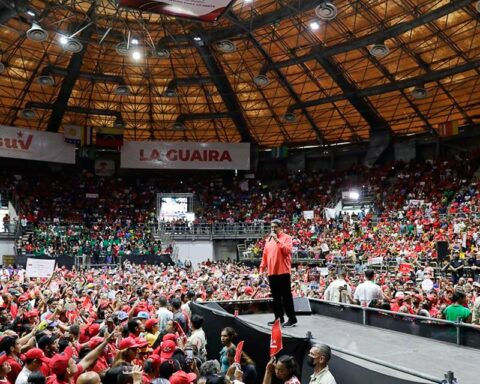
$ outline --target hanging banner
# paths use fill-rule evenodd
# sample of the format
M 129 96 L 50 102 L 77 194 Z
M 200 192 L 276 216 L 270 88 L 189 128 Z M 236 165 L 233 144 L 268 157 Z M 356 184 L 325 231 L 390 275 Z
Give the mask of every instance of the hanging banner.
M 244 143 L 235 144 L 225 143 L 206 143 L 184 142 L 125 142 L 121 150 L 121 168 L 172 169 L 207 169 L 230 170 L 248 170 L 250 167 L 250 143 Z
M 217 21 L 234 1 L 235 0 L 118 0 L 119 6 L 135 9 L 142 11 L 156 13 L 165 14 L 185 18 L 211 22 Z
M 0 126 L 0 157 L 4 157 L 33 160 L 72 164 L 75 164 L 75 147 L 64 142 L 64 135 L 59 133 L 55 133 L 4 126 Z

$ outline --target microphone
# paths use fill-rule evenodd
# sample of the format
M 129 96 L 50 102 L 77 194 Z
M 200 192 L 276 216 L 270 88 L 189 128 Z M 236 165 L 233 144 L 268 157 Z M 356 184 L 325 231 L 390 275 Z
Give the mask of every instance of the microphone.
M 272 240 L 272 239 L 275 234 L 276 233 L 272 231 L 269 238 L 269 241 Z

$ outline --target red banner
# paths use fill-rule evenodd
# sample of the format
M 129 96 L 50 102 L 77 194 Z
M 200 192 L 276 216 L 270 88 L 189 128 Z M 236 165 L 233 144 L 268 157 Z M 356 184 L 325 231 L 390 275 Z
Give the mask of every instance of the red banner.
M 270 346 L 270 357 L 274 356 L 282 350 L 283 348 L 282 334 L 280 321 L 278 318 L 273 325 L 272 328 Z
M 411 264 L 407 263 L 401 263 L 399 266 L 399 271 L 402 273 L 409 273 L 413 270 Z

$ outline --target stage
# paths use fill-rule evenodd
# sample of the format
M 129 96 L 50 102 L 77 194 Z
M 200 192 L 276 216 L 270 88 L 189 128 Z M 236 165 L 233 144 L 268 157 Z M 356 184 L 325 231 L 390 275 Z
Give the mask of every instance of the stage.
M 378 360 L 394 366 L 398 366 L 442 379 L 447 371 L 453 371 L 458 383 L 465 384 L 475 384 L 479 382 L 480 369 L 478 363 L 480 359 L 480 351 L 475 349 L 393 331 L 358 324 L 333 318 L 317 315 L 298 316 L 299 322 L 296 327 L 283 329 L 285 336 L 305 337 L 309 330 L 313 337 L 313 342 L 325 343 L 336 349 L 335 356 L 372 370 L 407 381 L 414 381 L 420 383 L 430 382 L 371 362 L 367 362 L 338 351 L 350 352 L 374 360 Z M 268 330 L 267 322 L 273 319 L 271 314 L 251 314 L 238 317 L 257 328 Z

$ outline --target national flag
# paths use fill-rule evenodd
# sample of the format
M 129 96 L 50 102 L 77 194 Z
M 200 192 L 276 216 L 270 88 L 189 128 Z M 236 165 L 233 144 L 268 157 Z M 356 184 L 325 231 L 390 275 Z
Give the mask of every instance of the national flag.
M 285 146 L 281 146 L 279 147 L 273 148 L 271 152 L 272 158 L 279 159 L 283 159 L 288 157 L 289 148 Z
M 236 348 L 236 354 L 235 352 L 234 362 L 236 363 L 240 363 L 242 353 L 244 342 L 243 340 L 239 342 Z
M 64 128 L 64 141 L 68 143 L 74 144 L 78 146 L 91 145 L 92 139 L 91 141 L 92 135 L 92 127 L 86 127 L 71 125 L 65 125 Z
M 270 357 L 274 356 L 278 353 L 283 349 L 283 345 L 281 328 L 280 319 L 277 319 L 274 323 L 272 327 L 271 337 L 270 344 Z
M 119 149 L 123 144 L 123 128 L 114 128 L 103 127 L 97 128 L 96 135 L 96 146 L 115 149 Z
M 440 123 L 438 126 L 438 132 L 439 136 L 444 137 L 446 137 L 456 135 L 459 133 L 459 125 L 458 121 L 449 121 L 445 123 Z
M 187 337 L 181 325 L 176 321 L 174 321 L 174 323 L 180 338 L 181 338 L 184 343 L 186 343 L 187 339 Z

